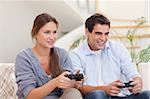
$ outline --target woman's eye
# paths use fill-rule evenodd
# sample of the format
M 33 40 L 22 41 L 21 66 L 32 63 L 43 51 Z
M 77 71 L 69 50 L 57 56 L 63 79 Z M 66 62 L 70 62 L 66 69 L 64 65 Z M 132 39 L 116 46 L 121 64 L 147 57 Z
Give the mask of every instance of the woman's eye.
M 49 34 L 51 32 L 46 31 L 48 32 L 44 32 L 44 34 Z
M 56 31 L 52 32 L 55 34 L 58 32 Z

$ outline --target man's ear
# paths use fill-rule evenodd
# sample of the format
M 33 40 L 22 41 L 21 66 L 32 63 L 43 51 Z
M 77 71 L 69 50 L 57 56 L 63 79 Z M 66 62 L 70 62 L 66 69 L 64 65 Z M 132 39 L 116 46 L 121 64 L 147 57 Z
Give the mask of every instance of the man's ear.
M 85 34 L 87 38 L 89 34 L 89 32 L 87 28 L 86 27 L 85 30 Z

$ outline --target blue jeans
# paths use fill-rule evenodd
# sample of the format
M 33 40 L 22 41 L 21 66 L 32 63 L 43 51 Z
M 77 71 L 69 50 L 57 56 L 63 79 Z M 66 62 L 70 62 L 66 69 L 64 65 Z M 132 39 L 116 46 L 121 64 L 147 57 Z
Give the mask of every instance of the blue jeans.
M 87 93 L 84 97 L 84 99 L 108 99 L 108 97 L 104 91 L 96 90 L 97 91 L 93 91 L 89 93 Z
M 143 91 L 137 94 L 133 94 L 129 96 L 123 98 L 117 97 L 112 97 L 109 99 L 150 99 L 150 91 Z
M 125 97 L 120 97 L 114 96 L 116 97 L 111 97 L 107 96 L 105 92 L 104 91 L 96 90 L 98 91 L 94 91 L 89 93 L 84 96 L 84 99 L 150 99 L 150 91 L 143 91 L 138 94 L 133 94 L 129 96 Z

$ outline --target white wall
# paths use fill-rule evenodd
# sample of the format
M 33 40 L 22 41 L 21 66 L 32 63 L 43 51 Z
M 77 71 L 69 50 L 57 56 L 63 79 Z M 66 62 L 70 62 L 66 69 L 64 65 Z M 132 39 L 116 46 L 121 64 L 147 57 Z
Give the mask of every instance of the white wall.
M 150 0 L 99 0 L 100 11 L 110 18 L 111 19 L 118 19 L 129 20 L 133 20 L 137 19 L 141 17 L 145 17 L 147 21 L 146 25 L 150 25 L 149 20 L 150 16 L 148 11 L 150 7 L 148 6 L 150 2 L 147 2 Z M 147 47 L 150 43 L 150 39 L 148 38 L 142 38 L 140 39 L 135 39 L 136 44 L 134 45 L 137 46 L 141 46 L 141 48 Z M 114 26 L 126 26 L 128 25 L 131 26 L 136 24 L 133 22 L 120 22 L 112 20 L 111 25 Z M 140 28 L 142 29 L 138 29 L 137 33 L 134 35 L 150 34 L 150 28 Z M 116 35 L 122 35 L 126 36 L 127 32 L 130 29 L 114 29 L 118 34 Z M 123 43 L 128 46 L 129 46 L 128 42 L 126 42 L 127 40 Z
M 70 48 L 70 47 L 74 41 L 76 41 L 79 37 L 80 39 L 80 36 L 84 35 L 84 30 L 85 32 L 84 27 L 82 24 L 81 26 L 80 26 L 77 28 L 73 30 L 67 34 L 65 35 L 61 38 L 56 41 L 55 45 L 59 47 L 63 48 L 68 51 Z
M 99 0 L 100 10 L 101 11 L 108 15 L 108 17 L 122 19 L 134 19 L 138 18 L 142 16 L 144 16 L 148 18 L 148 0 Z
M 21 49 L 30 47 L 32 46 L 31 33 L 30 33 L 32 26 L 34 18 L 39 14 L 44 12 L 48 13 L 56 18 L 59 22 L 60 23 L 59 28 L 59 36 L 62 35 L 61 32 L 67 32 L 75 28 L 81 24 L 82 22 L 82 18 L 73 10 L 62 0 L 31 0 L 33 1 L 25 0 L 17 0 L 9 1 L 4 0 L 6 1 L 0 1 L 0 62 L 14 62 L 15 60 L 16 53 L 18 53 Z
M 33 17 L 35 14 L 30 8 L 25 6 L 23 3 L 17 2 L 0 2 L 0 7 L 1 11 L 0 15 L 1 19 L 0 24 L 0 38 L 1 36 L 0 43 L 1 41 L 0 50 L 0 62 L 10 62 L 14 61 L 15 56 L 17 52 L 26 46 L 30 46 L 32 45 L 31 42 L 32 42 L 31 39 L 30 32 L 32 24 L 33 18 Z

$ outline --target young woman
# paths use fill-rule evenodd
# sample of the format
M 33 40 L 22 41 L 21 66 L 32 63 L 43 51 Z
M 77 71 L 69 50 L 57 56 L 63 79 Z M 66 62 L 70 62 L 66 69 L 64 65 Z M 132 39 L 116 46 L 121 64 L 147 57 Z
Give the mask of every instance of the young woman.
M 71 65 L 72 65 L 69 57 L 66 51 L 60 48 L 56 47 L 54 47 L 54 44 L 56 40 L 57 31 L 58 27 L 58 23 L 56 19 L 46 13 L 42 14 L 38 15 L 34 21 L 34 22 L 31 34 L 33 39 L 35 40 L 35 44 L 32 48 L 28 48 L 23 50 L 17 55 L 16 60 L 15 67 L 16 81 L 18 85 L 18 89 L 17 94 L 19 99 L 25 99 L 23 98 L 32 99 L 61 99 L 81 99 L 82 97 L 80 93 L 76 88 L 75 90 L 76 85 L 80 85 L 74 81 L 64 76 L 70 73 L 66 71 L 72 71 Z

